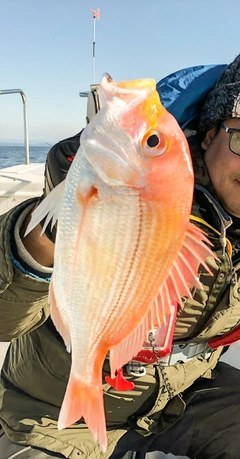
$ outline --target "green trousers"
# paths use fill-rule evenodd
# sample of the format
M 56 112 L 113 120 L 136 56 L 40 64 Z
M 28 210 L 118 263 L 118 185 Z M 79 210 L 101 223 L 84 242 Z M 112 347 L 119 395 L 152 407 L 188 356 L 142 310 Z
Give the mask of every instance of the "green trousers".
M 133 430 L 129 430 L 118 442 L 110 459 L 156 459 L 171 458 L 165 454 L 171 453 L 178 457 L 187 457 L 191 459 L 239 459 L 240 443 L 240 370 L 221 362 L 215 367 L 218 374 L 214 380 L 200 379 L 184 392 L 183 397 L 187 407 L 183 417 L 164 433 L 160 434 L 154 434 L 144 437 Z M 15 445 L 9 442 L 4 434 L 0 439 L 1 459 L 7 459 L 13 455 L 15 459 L 49 459 L 63 456 L 45 452 L 21 446 Z M 19 451 L 19 456 L 13 453 Z

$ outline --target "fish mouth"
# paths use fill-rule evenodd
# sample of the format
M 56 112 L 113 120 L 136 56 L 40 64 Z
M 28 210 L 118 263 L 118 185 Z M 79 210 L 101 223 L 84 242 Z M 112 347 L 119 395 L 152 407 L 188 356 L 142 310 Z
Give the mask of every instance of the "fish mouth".
M 125 104 L 135 100 L 137 98 L 141 97 L 145 98 L 147 93 L 151 92 L 156 90 L 156 83 L 154 79 L 150 78 L 146 78 L 116 82 L 109 73 L 105 73 L 102 78 L 99 87 L 99 95 L 100 107 L 104 106 L 106 102 L 111 100 L 115 97 L 122 101 Z

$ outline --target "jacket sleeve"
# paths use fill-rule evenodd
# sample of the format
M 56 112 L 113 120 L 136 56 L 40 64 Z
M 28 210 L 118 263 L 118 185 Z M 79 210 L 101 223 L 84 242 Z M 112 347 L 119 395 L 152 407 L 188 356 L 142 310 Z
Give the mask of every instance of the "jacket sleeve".
M 13 260 L 10 241 L 10 234 L 18 217 L 30 203 L 34 203 L 36 200 L 28 200 L 8 212 L 0 217 L 0 260 L 1 264 L 0 281 L 0 341 L 9 341 L 26 333 L 41 325 L 46 320 L 49 315 L 49 308 L 47 298 L 48 295 L 49 281 L 32 275 L 19 267 Z

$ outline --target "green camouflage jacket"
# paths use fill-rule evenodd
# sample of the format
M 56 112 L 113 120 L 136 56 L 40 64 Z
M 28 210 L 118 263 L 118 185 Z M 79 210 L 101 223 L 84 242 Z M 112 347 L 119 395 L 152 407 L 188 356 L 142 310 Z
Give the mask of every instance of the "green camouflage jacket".
M 103 387 L 108 433 L 108 446 L 107 453 L 103 454 L 93 439 L 85 424 L 80 422 L 60 431 L 57 428 L 58 415 L 68 379 L 71 361 L 61 338 L 56 331 L 49 316 L 48 295 L 49 281 L 31 276 L 13 263 L 10 245 L 10 233 L 18 216 L 29 204 L 29 200 L 0 217 L 0 260 L 1 264 L 0 279 L 0 340 L 11 342 L 1 373 L 0 388 L 0 422 L 11 440 L 18 443 L 36 446 L 55 452 L 59 452 L 72 459 L 83 458 L 109 458 L 117 442 L 131 426 L 143 435 L 148 435 L 152 432 L 162 432 L 179 419 L 184 413 L 185 405 L 181 394 L 199 378 L 211 378 L 223 348 L 219 347 L 206 357 L 198 356 L 186 362 L 160 368 L 149 364 L 146 368 L 146 375 L 139 377 L 125 376 L 135 383 L 135 389 L 127 392 L 118 392 L 106 383 L 104 377 L 109 374 L 108 360 L 106 359 L 103 372 Z M 229 223 L 228 219 L 208 193 L 212 191 L 211 184 L 203 163 L 202 155 L 192 146 L 196 180 L 197 184 L 206 188 L 196 190 L 193 208 L 193 222 L 204 229 L 212 243 L 219 260 L 209 259 L 208 263 L 215 276 L 211 276 L 203 269 L 200 273 L 200 279 L 204 287 L 201 291 L 195 288 L 192 299 L 183 300 L 183 309 L 178 313 L 173 341 L 178 344 L 207 342 L 212 339 L 226 334 L 239 324 L 240 320 L 240 254 L 236 253 L 232 257 L 232 245 L 234 234 L 228 242 L 223 256 L 224 233 Z

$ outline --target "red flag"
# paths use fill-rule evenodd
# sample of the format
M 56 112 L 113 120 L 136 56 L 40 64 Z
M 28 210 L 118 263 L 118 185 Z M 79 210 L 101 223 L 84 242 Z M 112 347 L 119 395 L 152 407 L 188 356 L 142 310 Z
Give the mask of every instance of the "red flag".
M 98 17 L 97 18 L 99 21 L 100 19 L 100 10 L 99 7 L 97 11 L 96 11 L 92 9 L 89 10 L 93 13 L 94 18 Z

